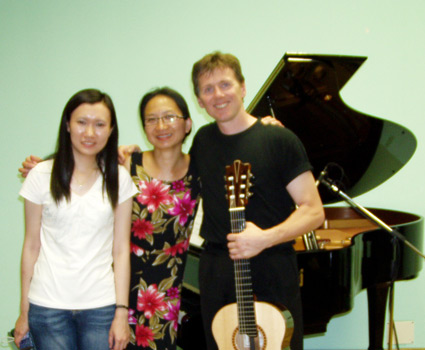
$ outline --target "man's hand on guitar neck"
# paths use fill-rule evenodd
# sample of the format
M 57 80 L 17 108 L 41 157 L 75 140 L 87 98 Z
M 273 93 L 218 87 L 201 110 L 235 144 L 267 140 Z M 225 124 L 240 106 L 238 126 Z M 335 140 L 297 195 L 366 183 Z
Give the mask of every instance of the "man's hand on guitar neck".
M 268 230 L 263 230 L 251 222 L 246 222 L 246 226 L 245 230 L 239 233 L 231 233 L 227 235 L 228 242 L 227 246 L 228 246 L 230 258 L 233 260 L 244 259 L 248 259 L 257 255 L 262 251 L 270 246 L 268 242 Z

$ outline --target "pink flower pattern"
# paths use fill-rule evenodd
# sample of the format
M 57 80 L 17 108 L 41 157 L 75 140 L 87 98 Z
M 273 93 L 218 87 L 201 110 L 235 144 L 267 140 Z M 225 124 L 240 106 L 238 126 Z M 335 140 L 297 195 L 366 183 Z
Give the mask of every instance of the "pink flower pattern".
M 176 343 L 184 267 L 185 255 L 189 247 L 189 242 L 199 191 L 196 181 L 189 172 L 181 181 L 165 182 L 150 177 L 141 166 L 142 160 L 139 155 L 139 160 L 133 157 L 131 175 L 140 192 L 135 198 L 133 204 L 131 245 L 132 275 L 130 299 L 129 321 L 132 330 L 131 343 L 140 347 L 159 350 L 176 348 Z
M 137 310 L 143 311 L 146 318 L 149 319 L 158 311 L 164 311 L 167 305 L 164 301 L 164 297 L 165 293 L 159 292 L 156 285 L 150 285 L 146 291 L 139 290 L 138 295 Z
M 180 294 L 179 291 L 178 287 L 173 287 L 167 290 L 167 294 L 170 299 L 178 299 Z
M 130 247 L 131 253 L 135 254 L 136 256 L 140 257 L 144 254 L 144 250 L 140 247 L 133 243 L 130 243 Z
M 129 309 L 128 316 L 128 322 L 130 325 L 134 325 L 137 324 L 137 319 L 138 318 L 134 317 L 135 311 L 134 309 Z
M 141 219 L 138 219 L 132 222 L 132 227 L 131 231 L 135 234 L 134 235 L 140 239 L 145 239 L 147 235 L 151 235 L 153 233 L 154 227 L 151 222 L 144 220 L 146 219 L 139 220 Z
M 168 303 L 168 313 L 163 318 L 172 322 L 172 326 L 177 332 L 178 324 L 178 319 L 180 307 L 180 299 L 175 306 L 171 303 Z
M 136 197 L 140 204 L 146 205 L 147 209 L 151 213 L 158 209 L 161 204 L 167 205 L 171 202 L 172 198 L 169 194 L 170 185 L 164 185 L 162 181 L 154 179 L 150 182 L 144 181 L 140 181 L 139 186 L 140 194 Z
M 149 327 L 142 325 L 136 325 L 136 333 L 137 345 L 140 346 L 145 347 L 145 348 L 149 346 L 149 343 L 153 341 L 154 337 L 154 333 Z
M 172 256 L 176 256 L 179 254 L 183 254 L 187 249 L 187 244 L 184 243 L 186 242 L 181 242 L 177 244 L 168 248 L 164 249 L 165 254 Z
M 176 181 L 175 180 L 172 184 L 172 188 L 177 192 L 185 192 L 185 185 L 184 181 L 180 180 Z
M 186 224 L 188 217 L 192 214 L 194 209 L 196 205 L 196 200 L 192 200 L 191 196 L 190 191 L 189 191 L 184 194 L 183 198 L 179 198 L 176 194 L 173 198 L 174 207 L 169 210 L 168 213 L 172 215 L 177 216 L 179 221 L 179 224 L 183 226 Z

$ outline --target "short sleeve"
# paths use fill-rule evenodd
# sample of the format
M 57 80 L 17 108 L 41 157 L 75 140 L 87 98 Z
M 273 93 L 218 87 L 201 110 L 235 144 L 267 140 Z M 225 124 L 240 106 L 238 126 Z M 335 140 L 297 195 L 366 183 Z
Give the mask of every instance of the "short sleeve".
M 36 204 L 43 204 L 45 196 L 50 193 L 50 182 L 52 167 L 52 161 L 50 160 L 38 164 L 29 172 L 20 190 L 19 195 L 28 200 Z
M 126 169 L 122 166 L 120 164 L 119 169 L 119 198 L 118 203 L 122 203 L 131 197 L 138 193 L 137 187 L 135 185 L 132 180 L 130 175 Z
M 306 152 L 304 146 L 298 137 L 293 132 L 288 129 L 279 127 L 275 127 L 275 130 L 280 134 L 277 142 L 279 146 L 276 149 L 274 155 L 274 159 L 280 159 L 279 165 L 281 169 L 279 173 L 282 175 L 285 186 L 291 182 L 294 179 L 304 172 L 312 170 L 312 167 L 310 163 Z

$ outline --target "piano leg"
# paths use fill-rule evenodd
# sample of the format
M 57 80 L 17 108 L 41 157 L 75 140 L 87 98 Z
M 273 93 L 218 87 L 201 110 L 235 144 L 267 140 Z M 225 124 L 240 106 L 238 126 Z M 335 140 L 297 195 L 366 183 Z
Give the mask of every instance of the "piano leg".
M 369 346 L 368 350 L 383 350 L 383 344 L 386 308 L 389 289 L 390 285 L 389 281 L 384 283 L 378 284 L 367 288 L 368 302 L 369 326 Z

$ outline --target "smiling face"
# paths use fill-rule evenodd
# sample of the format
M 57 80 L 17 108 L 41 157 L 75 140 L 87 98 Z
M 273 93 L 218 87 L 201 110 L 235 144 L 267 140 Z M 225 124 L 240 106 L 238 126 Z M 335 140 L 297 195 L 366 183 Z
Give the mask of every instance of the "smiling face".
M 69 122 L 67 124 L 67 129 L 70 134 L 72 148 L 74 156 L 84 156 L 95 157 L 104 148 L 107 143 L 112 131 L 111 122 L 111 115 L 109 110 L 104 103 L 99 102 L 94 104 L 84 103 L 78 106 L 71 114 Z
M 236 78 L 234 71 L 230 68 L 218 68 L 210 72 L 206 72 L 199 77 L 199 91 L 198 102 L 200 106 L 206 110 L 208 114 L 216 120 L 218 124 L 229 122 L 242 115 L 244 111 L 243 100 L 246 94 L 245 84 L 239 82 Z
M 147 103 L 143 114 L 144 116 L 145 132 L 149 141 L 155 148 L 162 149 L 176 147 L 180 148 L 187 133 L 190 131 L 192 123 L 190 118 L 185 119 L 176 117 L 172 123 L 164 123 L 164 117 L 168 115 L 172 115 L 180 117 L 184 115 L 176 103 L 171 97 L 163 95 L 156 95 Z M 156 118 L 157 123 L 149 125 L 145 122 Z

